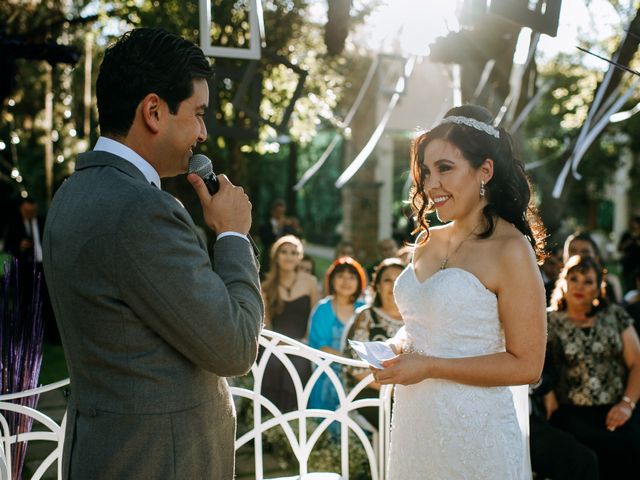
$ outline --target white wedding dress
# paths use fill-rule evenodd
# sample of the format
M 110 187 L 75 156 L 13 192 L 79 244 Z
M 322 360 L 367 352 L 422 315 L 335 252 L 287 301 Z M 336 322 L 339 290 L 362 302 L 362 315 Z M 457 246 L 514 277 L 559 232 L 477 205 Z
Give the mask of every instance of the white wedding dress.
M 444 380 L 428 379 L 416 384 L 396 387 L 393 411 L 388 480 L 531 479 L 528 449 L 528 404 L 526 387 L 476 387 Z M 411 265 L 397 278 L 394 294 L 405 323 L 406 349 L 432 356 L 449 358 L 470 357 L 505 351 L 504 333 L 498 315 L 497 298 L 471 273 L 458 268 L 441 270 L 423 282 L 419 282 Z

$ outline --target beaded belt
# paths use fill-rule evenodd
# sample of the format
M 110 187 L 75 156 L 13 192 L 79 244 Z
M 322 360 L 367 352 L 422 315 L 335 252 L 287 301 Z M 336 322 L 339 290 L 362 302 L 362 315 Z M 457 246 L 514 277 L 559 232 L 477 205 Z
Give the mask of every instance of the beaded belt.
M 426 355 L 425 354 L 424 350 L 416 348 L 414 344 L 411 342 L 406 342 L 403 347 L 403 353 L 417 353 L 422 355 Z

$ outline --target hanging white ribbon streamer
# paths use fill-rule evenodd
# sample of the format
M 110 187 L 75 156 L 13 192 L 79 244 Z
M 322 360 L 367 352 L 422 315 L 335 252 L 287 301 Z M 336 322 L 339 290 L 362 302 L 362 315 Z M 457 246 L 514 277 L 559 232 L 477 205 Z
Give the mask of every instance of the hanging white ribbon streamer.
M 371 83 L 379 64 L 379 58 L 377 55 L 373 60 L 370 66 L 364 81 L 352 106 L 343 122 L 339 122 L 339 126 L 344 129 L 348 127 L 359 108 Z M 296 191 L 301 189 L 317 172 L 324 164 L 338 144 L 341 137 L 340 133 L 336 133 L 328 146 L 320 157 L 302 176 L 293 188 Z
M 565 182 L 571 167 L 571 156 L 566 162 L 561 171 L 556 181 L 552 194 L 553 198 L 559 198 L 561 194 L 564 187 Z
M 500 126 L 503 120 L 507 124 L 513 124 L 513 118 L 519 103 L 519 99 L 523 88 L 523 83 L 525 75 L 530 65 L 534 58 L 536 52 L 540 37 L 539 33 L 532 32 L 530 36 L 526 59 L 519 70 L 514 68 L 510 76 L 510 90 L 509 95 L 512 99 L 506 107 L 506 110 L 499 122 L 495 126 Z
M 374 132 L 365 146 L 357 156 L 347 168 L 340 176 L 335 183 L 336 188 L 340 188 L 346 184 L 361 167 L 366 161 L 377 144 L 381 136 L 385 129 L 392 112 L 394 109 L 400 97 L 399 93 L 394 93 L 392 96 L 384 114 L 380 122 Z
M 535 169 L 540 167 L 551 161 L 556 159 L 562 156 L 568 149 L 571 143 L 569 137 L 565 137 L 563 142 L 563 146 L 561 150 L 558 150 L 550 155 L 544 158 L 537 161 L 532 162 L 525 164 L 525 170 L 527 171 Z
M 404 74 L 398 80 L 396 84 L 395 92 L 392 96 L 380 121 L 366 145 L 337 180 L 335 184 L 336 188 L 342 188 L 364 164 L 374 149 L 382 135 L 390 118 L 392 113 L 395 108 L 400 97 L 400 93 L 405 89 L 405 77 L 407 80 L 410 76 L 414 66 L 416 57 L 412 55 L 405 64 L 404 69 Z
M 574 175 L 577 179 L 581 179 L 581 175 L 577 174 L 577 169 L 584 155 L 592 143 L 607 125 L 612 114 L 620 109 L 628 99 L 634 92 L 640 83 L 640 78 L 637 78 L 627 90 L 614 103 L 596 124 L 584 137 L 582 141 L 576 145 L 574 152 L 567 161 L 556 181 L 552 195 L 555 198 L 559 198 L 561 194 L 565 184 L 567 176 L 570 170 L 575 171 Z
M 604 93 L 608 86 L 615 69 L 615 65 L 611 65 L 605 74 L 604 78 L 597 91 L 594 99 L 589 109 L 587 117 L 580 130 L 574 151 L 565 164 L 556 181 L 552 194 L 553 198 L 559 198 L 565 185 L 568 173 L 571 169 L 575 178 L 579 180 L 582 178 L 577 169 L 580 162 L 584 154 L 588 148 L 602 130 L 608 124 L 611 114 L 619 110 L 630 94 L 629 90 L 615 102 L 613 106 L 609 107 L 614 96 L 610 96 L 605 102 L 605 113 L 595 126 L 600 128 L 591 129 L 591 123 L 600 107 Z M 619 57 L 620 49 L 618 49 L 609 63 L 615 64 Z M 637 79 L 633 84 L 631 88 L 634 88 L 637 83 Z M 624 96 L 625 100 L 620 103 L 620 101 Z M 621 44 L 626 40 L 626 35 Z
M 344 128 L 348 127 L 360 106 L 371 83 L 373 79 L 379 65 L 379 56 L 376 56 L 372 62 L 370 66 L 362 86 L 350 110 L 341 125 Z
M 453 101 L 453 106 L 457 107 L 462 105 L 462 100 L 461 77 L 461 69 L 460 65 L 453 64 L 451 68 L 452 81 Z
M 551 82 L 547 82 L 541 86 L 535 94 L 529 101 L 512 124 L 510 128 L 510 134 L 514 134 L 520 127 L 521 125 L 532 110 L 539 102 L 544 94 L 545 94 L 549 91 L 551 86 Z
M 294 185 L 293 189 L 296 191 L 301 189 L 317 172 L 324 164 L 331 154 L 341 139 L 341 135 L 335 134 L 332 140 L 321 156 L 303 175 L 298 182 Z
M 640 78 L 637 78 L 629 88 L 615 102 L 605 113 L 602 117 L 590 131 L 581 144 L 576 149 L 573 157 L 572 168 L 574 175 L 577 179 L 582 179 L 581 175 L 576 171 L 584 155 L 590 146 L 604 128 L 608 125 L 610 117 L 613 113 L 617 112 L 631 96 L 635 92 L 637 87 L 640 83 Z
M 599 108 L 605 91 L 609 84 L 611 78 L 616 67 L 610 66 L 605 75 L 602 82 L 597 91 L 594 99 L 589 109 L 586 119 L 582 126 L 577 140 L 575 145 L 579 145 L 585 138 L 590 128 L 592 119 Z M 617 51 L 612 61 L 617 61 L 619 53 Z
M 612 123 L 616 123 L 621 122 L 630 118 L 639 112 L 640 112 L 640 103 L 637 103 L 631 110 L 620 112 L 614 114 L 609 117 L 609 121 Z
M 492 72 L 495 65 L 495 59 L 490 59 L 485 65 L 479 81 L 473 94 L 471 103 L 476 103 L 479 96 L 484 89 L 489 78 Z

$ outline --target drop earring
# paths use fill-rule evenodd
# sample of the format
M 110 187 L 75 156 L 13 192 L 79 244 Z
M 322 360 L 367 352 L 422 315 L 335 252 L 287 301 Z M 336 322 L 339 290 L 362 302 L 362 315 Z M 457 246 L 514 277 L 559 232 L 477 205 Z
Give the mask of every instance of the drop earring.
M 480 196 L 483 197 L 484 197 L 486 192 L 485 189 L 485 181 L 483 180 L 481 181 L 480 192 Z

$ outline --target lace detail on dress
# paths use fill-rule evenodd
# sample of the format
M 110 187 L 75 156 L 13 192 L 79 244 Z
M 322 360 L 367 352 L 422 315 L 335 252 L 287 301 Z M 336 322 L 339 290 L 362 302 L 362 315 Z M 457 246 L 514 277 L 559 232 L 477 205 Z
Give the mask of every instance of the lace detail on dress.
M 429 379 L 414 385 L 396 387 L 392 426 L 388 479 L 393 480 L 444 479 L 527 479 L 523 437 L 517 420 L 513 397 L 509 387 L 475 387 L 443 380 Z M 440 271 L 423 282 L 418 281 L 411 265 L 397 279 L 394 293 L 405 323 L 407 339 L 404 350 L 435 356 L 454 358 L 495 353 L 505 350 L 504 333 L 498 317 L 497 297 L 469 272 L 455 268 Z

